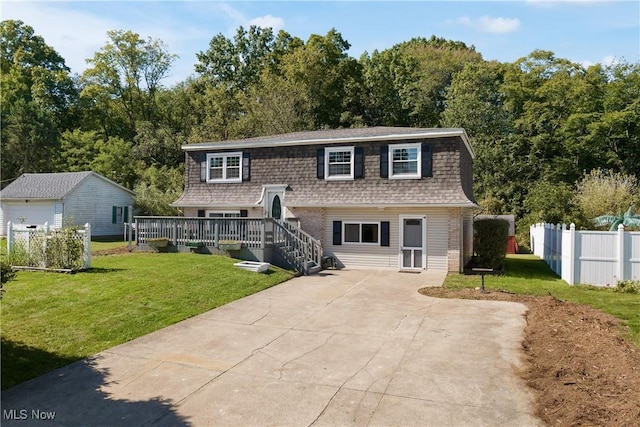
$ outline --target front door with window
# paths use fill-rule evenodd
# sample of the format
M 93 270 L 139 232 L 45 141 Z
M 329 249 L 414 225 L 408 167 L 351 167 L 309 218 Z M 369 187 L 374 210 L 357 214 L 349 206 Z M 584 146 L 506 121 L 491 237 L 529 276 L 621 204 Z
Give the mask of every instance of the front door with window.
M 279 186 L 265 186 L 265 195 L 264 200 L 265 216 L 268 217 L 278 219 L 280 220 L 284 218 L 284 199 L 286 186 L 283 185 Z
M 419 217 L 400 216 L 400 265 L 402 269 L 426 269 L 426 217 L 423 216 Z

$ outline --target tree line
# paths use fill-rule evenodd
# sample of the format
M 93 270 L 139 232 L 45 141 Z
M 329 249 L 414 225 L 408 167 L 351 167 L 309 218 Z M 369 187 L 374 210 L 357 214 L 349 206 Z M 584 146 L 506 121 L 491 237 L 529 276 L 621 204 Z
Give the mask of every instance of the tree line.
M 559 222 L 587 221 L 577 197 L 589 176 L 595 173 L 611 179 L 621 176 L 634 182 L 623 204 L 640 202 L 636 177 L 640 176 L 640 63 L 623 61 L 607 66 L 598 63 L 588 67 L 555 56 L 551 51 L 536 50 L 510 64 L 484 60 L 474 46 L 433 36 L 412 39 L 384 50 L 363 53 L 358 60 L 348 55 L 350 45 L 335 28 L 323 35 L 313 34 L 305 41 L 286 32 L 257 27 L 238 28 L 234 36 L 214 35 L 207 49 L 196 54 L 193 77 L 167 88 L 164 84 L 176 57 L 161 40 L 143 37 L 131 31 L 117 30 L 107 32 L 107 42 L 88 61 L 89 67 L 80 75 L 72 75 L 63 58 L 24 22 L 9 20 L 0 22 L 2 48 L 0 53 L 2 142 L 1 177 L 3 186 L 22 173 L 93 170 L 137 192 L 137 211 L 144 214 L 177 214 L 168 204 L 179 196 L 184 182 L 182 144 L 331 128 L 372 126 L 465 127 L 476 153 L 474 172 L 476 198 L 488 213 L 514 213 L 522 224 L 540 221 Z

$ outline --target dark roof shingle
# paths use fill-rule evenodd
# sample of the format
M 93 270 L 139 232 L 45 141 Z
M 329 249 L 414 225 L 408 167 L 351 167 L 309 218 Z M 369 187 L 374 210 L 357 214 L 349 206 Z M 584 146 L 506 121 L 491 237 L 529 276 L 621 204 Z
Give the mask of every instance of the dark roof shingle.
M 29 174 L 25 173 L 11 183 L 0 192 L 0 198 L 5 199 L 60 199 L 64 197 L 86 178 L 95 172 L 90 171 L 82 172 L 48 173 Z

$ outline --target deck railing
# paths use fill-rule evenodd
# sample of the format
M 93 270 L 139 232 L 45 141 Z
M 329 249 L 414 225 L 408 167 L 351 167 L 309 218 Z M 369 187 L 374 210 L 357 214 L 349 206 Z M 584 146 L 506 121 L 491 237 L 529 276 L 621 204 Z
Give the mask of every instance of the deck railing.
M 200 242 L 207 246 L 217 246 L 221 243 L 238 242 L 249 248 L 264 247 L 264 219 L 260 218 L 206 218 L 184 217 L 155 217 L 147 216 L 143 217 L 136 217 L 136 244 L 146 244 L 149 238 L 168 238 L 171 243 L 176 246 L 185 246 L 189 243 Z
M 175 246 L 192 246 L 195 242 L 210 247 L 220 247 L 221 244 L 238 243 L 247 248 L 265 248 L 269 246 L 276 248 L 287 261 L 299 271 L 307 274 L 311 268 L 321 266 L 323 251 L 320 241 L 286 221 L 281 221 L 270 218 L 209 218 L 191 217 L 135 216 L 136 244 L 141 245 L 147 245 L 149 239 L 166 238 Z

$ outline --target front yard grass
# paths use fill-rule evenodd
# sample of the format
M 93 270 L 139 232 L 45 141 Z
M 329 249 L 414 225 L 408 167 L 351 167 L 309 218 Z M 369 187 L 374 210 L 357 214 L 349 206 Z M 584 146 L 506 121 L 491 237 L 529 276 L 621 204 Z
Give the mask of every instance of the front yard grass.
M 123 255 L 93 256 L 91 271 L 74 274 L 19 271 L 16 279 L 6 284 L 1 309 L 2 331 L 2 369 L 2 390 L 93 354 L 280 283 L 292 277 L 291 273 L 278 269 L 272 269 L 266 274 L 259 274 L 236 268 L 233 264 L 236 260 L 229 257 L 180 253 L 128 253 Z
M 535 295 L 552 295 L 561 300 L 585 304 L 620 318 L 630 329 L 632 339 L 640 348 L 640 295 L 617 292 L 611 288 L 588 286 L 571 286 L 562 280 L 540 259 L 532 255 L 511 255 L 507 257 L 504 275 L 500 276 L 485 275 L 485 289 L 501 290 L 518 294 Z M 447 275 L 444 285 L 445 288 L 474 288 L 481 286 L 481 277 L 477 275 L 455 275 Z

